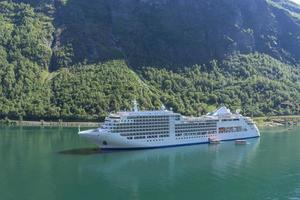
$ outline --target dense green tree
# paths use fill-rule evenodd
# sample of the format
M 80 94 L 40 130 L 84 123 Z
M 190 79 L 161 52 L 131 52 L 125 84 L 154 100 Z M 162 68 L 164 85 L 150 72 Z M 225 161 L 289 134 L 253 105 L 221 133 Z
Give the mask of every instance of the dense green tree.
M 39 120 L 101 120 L 110 112 L 131 109 L 132 100 L 137 99 L 142 109 L 148 109 L 159 108 L 163 102 L 166 107 L 180 113 L 194 116 L 212 111 L 223 104 L 234 110 L 241 109 L 244 114 L 257 116 L 268 115 L 281 115 L 300 114 L 300 68 L 292 64 L 275 59 L 268 55 L 260 53 L 241 54 L 236 52 L 225 59 L 213 60 L 204 64 L 189 65 L 197 60 L 193 59 L 191 63 L 181 59 L 180 64 L 188 63 L 186 68 L 171 64 L 178 61 L 184 54 L 173 60 L 168 62 L 174 55 L 169 54 L 165 56 L 155 45 L 165 48 L 165 44 L 174 43 L 178 33 L 161 35 L 165 28 L 151 21 L 153 13 L 143 14 L 144 10 L 137 13 L 146 24 L 150 31 L 140 35 L 133 36 L 137 41 L 133 42 L 123 35 L 122 43 L 126 46 L 126 50 L 135 50 L 126 61 L 115 58 L 127 58 L 126 53 L 122 54 L 122 48 L 116 45 L 117 39 L 112 36 L 112 29 L 101 30 L 111 21 L 102 22 L 98 24 L 97 17 L 99 13 L 93 8 L 91 13 L 87 12 L 94 5 L 104 11 L 101 18 L 110 19 L 106 9 L 110 5 L 92 1 L 89 6 L 83 1 L 58 1 L 58 7 L 53 6 L 52 1 L 20 0 L 14 2 L 10 1 L 0 1 L 0 118 Z M 185 50 L 194 46 L 187 39 L 193 36 L 187 33 L 185 41 L 180 40 L 175 52 L 180 52 L 183 45 Z M 82 13 L 88 19 L 94 18 L 86 24 L 84 18 L 79 22 L 73 20 Z M 271 34 L 268 38 L 271 50 L 277 39 Z M 145 67 L 132 65 L 132 61 L 139 63 L 148 63 L 152 66 Z M 228 36 L 223 38 L 232 44 L 236 40 Z M 246 34 L 254 34 L 255 29 L 245 29 Z M 287 9 L 285 4 L 275 7 L 271 9 Z M 58 20 L 56 14 L 66 20 L 65 24 Z M 138 50 L 145 46 L 148 47 L 142 51 Z M 288 14 L 294 16 L 296 10 Z M 68 8 L 73 12 L 67 14 Z M 147 38 L 141 42 L 140 37 Z M 166 67 L 162 67 L 163 63 L 167 63 Z M 291 57 L 291 53 L 284 57 Z M 292 48 L 286 47 L 290 52 Z M 159 8 L 154 13 L 160 12 Z
M 203 114 L 222 105 L 226 105 L 234 110 L 241 109 L 244 114 L 257 116 L 268 115 L 299 114 L 300 96 L 300 71 L 297 67 L 292 67 L 266 55 L 256 53 L 247 55 L 235 55 L 221 62 L 213 61 L 210 66 L 204 66 L 195 65 L 194 67 L 176 71 L 167 71 L 166 69 L 148 68 L 143 69 L 140 73 L 147 83 L 162 91 L 163 95 L 168 95 L 176 97 L 172 99 L 174 107 L 177 111 L 192 115 Z M 199 109 L 194 105 L 200 105 Z

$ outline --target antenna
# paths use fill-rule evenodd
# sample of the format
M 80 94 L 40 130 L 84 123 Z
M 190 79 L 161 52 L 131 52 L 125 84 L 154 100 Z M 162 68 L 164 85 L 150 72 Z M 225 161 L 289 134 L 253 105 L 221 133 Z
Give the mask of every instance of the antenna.
M 134 113 L 135 112 L 139 111 L 138 110 L 138 104 L 136 100 L 134 98 L 133 103 L 134 108 L 133 106 Z

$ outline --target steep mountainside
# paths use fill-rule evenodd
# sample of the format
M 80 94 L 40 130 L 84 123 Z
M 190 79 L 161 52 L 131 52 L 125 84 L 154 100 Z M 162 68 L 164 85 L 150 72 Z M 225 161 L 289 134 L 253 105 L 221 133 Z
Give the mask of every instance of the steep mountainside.
M 80 62 L 96 62 L 114 59 L 125 59 L 131 67 L 152 66 L 160 66 L 173 68 L 207 63 L 213 59 L 223 59 L 235 52 L 246 54 L 256 52 L 264 53 L 282 61 L 297 64 L 300 60 L 300 33 L 300 21 L 299 6 L 284 0 L 219 0 L 215 1 L 197 0 L 91 0 L 87 1 L 75 0 L 45 0 L 41 1 L 35 0 L 16 0 L 20 2 L 31 3 L 37 11 L 41 11 L 52 17 L 55 28 L 54 39 L 52 47 L 54 52 L 50 68 L 53 70 Z
M 233 109 L 242 108 L 243 113 L 258 115 L 285 114 L 300 114 L 300 7 L 293 3 L 283 0 L 219 0 L 213 1 L 193 0 L 15 0 L 13 1 L 0 1 L 0 117 L 35 119 L 49 119 L 96 120 L 106 115 L 107 111 L 129 109 L 131 100 L 137 98 L 143 108 L 159 107 L 162 102 L 182 113 L 196 115 L 205 113 L 224 103 Z
M 207 63 L 213 59 L 222 59 L 235 52 L 246 54 L 256 52 L 266 53 L 277 59 L 295 64 L 300 60 L 300 39 L 300 25 L 299 8 L 295 4 L 284 1 L 246 0 L 219 0 L 215 1 L 197 0 L 94 0 L 86 1 L 76 0 L 54 1 L 43 1 L 33 5 L 49 13 L 49 7 L 53 7 L 53 13 L 55 30 L 53 45 L 54 54 L 51 65 L 52 70 L 86 60 L 90 62 L 104 61 L 112 59 L 126 59 L 131 66 L 136 68 L 142 66 L 163 66 L 172 68 Z M 47 2 L 49 6 L 42 6 L 43 2 Z

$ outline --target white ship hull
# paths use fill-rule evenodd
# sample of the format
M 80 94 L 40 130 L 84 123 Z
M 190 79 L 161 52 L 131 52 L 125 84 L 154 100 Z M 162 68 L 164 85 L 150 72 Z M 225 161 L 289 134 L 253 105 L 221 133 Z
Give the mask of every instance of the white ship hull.
M 232 114 L 226 107 L 222 107 L 213 113 L 200 117 L 186 117 L 168 110 L 144 111 L 138 111 L 136 103 L 134 107 L 134 112 L 119 112 L 115 114 L 110 114 L 106 119 L 104 123 L 100 128 L 92 130 L 82 131 L 79 130 L 79 135 L 84 137 L 96 144 L 102 149 L 137 149 L 166 147 L 207 143 L 213 140 L 213 142 L 252 138 L 259 137 L 260 135 L 259 131 L 254 122 L 249 117 L 244 117 L 238 113 Z
M 176 137 L 174 133 L 168 137 L 157 139 L 151 140 L 147 139 L 131 140 L 127 140 L 126 137 L 122 137 L 118 134 L 111 134 L 101 130 L 101 129 L 90 130 L 79 132 L 80 135 L 89 139 L 93 143 L 94 143 L 104 150 L 122 150 L 137 149 L 158 148 L 178 146 L 189 145 L 203 144 L 208 143 L 210 138 L 216 138 L 221 141 L 229 141 L 241 139 L 245 139 L 256 138 L 260 136 L 259 131 L 255 125 L 253 128 L 243 132 L 225 133 L 210 134 L 198 136 L 184 137 Z M 104 146 L 103 141 L 106 141 L 105 145 Z

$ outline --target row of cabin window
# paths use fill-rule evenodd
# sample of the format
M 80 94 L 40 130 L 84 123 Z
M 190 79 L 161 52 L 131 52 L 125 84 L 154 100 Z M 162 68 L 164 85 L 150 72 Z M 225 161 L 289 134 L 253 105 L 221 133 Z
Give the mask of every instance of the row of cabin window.
M 119 123 L 128 124 L 132 123 L 134 124 L 149 123 L 157 123 L 155 124 L 160 123 L 167 123 L 170 121 L 168 120 L 147 120 L 149 121 L 142 120 L 129 120 L 131 121 L 127 120 L 129 121 L 122 121 Z
M 168 120 L 171 118 L 169 117 L 164 117 L 162 118 L 158 117 L 155 117 L 151 118 L 141 118 L 129 119 L 132 120 L 136 121 L 143 120 Z
M 164 134 L 168 134 L 169 132 L 170 131 L 166 131 L 164 132 L 151 132 L 137 133 L 124 133 L 126 134 L 122 133 L 119 135 L 123 136 L 131 136 L 146 135 L 155 135 Z
M 113 133 L 121 133 L 136 132 L 150 132 L 148 131 L 154 132 L 169 131 L 169 128 L 159 128 L 155 129 L 136 129 L 120 130 L 112 130 Z
M 211 128 L 215 128 L 218 126 L 193 126 L 187 127 L 189 126 L 185 127 L 176 127 L 175 125 L 175 129 L 177 130 L 181 130 L 194 129 L 200 129 Z
M 160 138 L 165 137 L 169 137 L 169 134 L 164 134 L 166 135 L 159 135 Z
M 119 126 L 110 127 L 114 130 L 123 130 L 140 129 L 146 129 L 144 128 L 149 129 L 149 128 L 152 129 L 161 129 L 168 128 L 169 126 L 169 124 L 164 124 L 166 125 L 155 125 L 135 126 L 137 125 L 133 126 L 134 125 L 130 126 L 123 126 L 117 125 Z M 179 130 L 196 129 L 209 129 L 216 128 L 216 126 L 207 126 L 195 127 L 191 126 L 181 127 L 175 126 L 175 130 Z
M 157 137 L 161 138 L 165 137 L 169 137 L 169 135 L 167 134 L 163 134 L 165 135 L 151 135 L 146 137 L 149 138 L 159 138 Z
M 198 131 L 204 130 L 215 129 L 218 127 L 193 127 L 179 128 L 175 127 L 175 130 L 178 131 L 194 130 L 200 130 Z
M 209 128 L 195 128 L 181 129 L 175 129 L 175 132 L 192 132 L 190 131 L 194 132 L 197 131 L 195 132 L 200 131 L 205 131 L 216 130 L 216 127 L 213 127 Z
M 198 125 L 203 126 L 215 126 L 218 124 L 216 123 L 183 123 L 181 124 L 177 124 L 175 125 L 180 127 L 191 126 L 200 126 Z
M 220 121 L 218 120 L 184 120 L 185 123 L 199 123 L 197 124 L 202 123 L 200 124 L 207 123 L 217 123 Z
M 169 130 L 169 126 L 165 127 L 153 127 L 147 128 L 143 127 L 131 128 L 112 128 L 113 131 L 118 132 L 125 132 L 138 131 L 142 131 L 157 130 Z
M 219 129 L 219 133 L 225 133 L 234 132 L 238 132 L 247 131 L 247 129 L 240 126 L 235 126 L 237 127 L 220 127 Z
M 195 131 L 199 131 L 214 130 L 218 128 L 216 127 L 208 127 L 206 128 L 193 128 L 179 129 L 175 129 L 176 132 L 182 132 Z
M 135 121 L 131 121 L 129 122 L 138 123 L 169 123 L 169 120 L 133 120 Z
M 134 121 L 139 120 L 169 120 L 169 117 L 148 117 L 146 118 L 138 118 L 132 119 L 126 118 L 130 120 L 136 120 Z
M 128 137 L 126 138 L 130 140 L 133 139 L 145 139 L 145 136 L 137 136 L 135 137 Z
M 163 141 L 163 139 L 156 139 L 152 140 L 147 140 L 147 142 L 158 141 Z
M 131 137 L 127 137 L 128 140 L 137 139 L 145 139 L 145 137 L 133 137 L 135 138 Z M 147 142 L 156 141 L 163 141 L 163 139 L 157 139 L 153 140 L 147 140 Z
M 211 122 L 213 121 L 184 121 L 183 125 L 188 124 L 216 124 L 219 122 L 215 121 Z
M 150 124 L 146 125 L 147 124 L 143 125 L 141 124 L 139 125 L 140 124 L 125 125 L 121 125 L 119 124 L 112 127 L 115 128 L 140 128 L 155 127 L 164 127 L 169 126 L 169 123 L 165 124 L 152 124 L 148 125 Z
M 158 136 L 156 135 L 149 135 L 151 136 L 147 136 L 147 138 L 158 138 Z
M 131 119 L 146 118 L 154 118 L 152 117 L 157 118 L 164 118 L 172 116 L 170 115 L 141 115 L 139 116 L 129 116 L 126 118 Z
M 196 135 L 198 136 L 194 136 L 186 137 L 187 136 L 183 137 L 179 137 L 175 138 L 178 140 L 179 139 L 191 139 L 195 138 L 208 137 L 208 135 Z
M 163 121 L 155 122 L 150 121 L 146 122 L 137 122 L 123 123 L 119 123 L 114 125 L 122 126 L 137 125 L 162 125 L 169 124 L 169 121 Z
M 127 139 L 138 139 L 153 138 L 158 138 L 158 136 L 156 135 L 152 135 L 148 136 L 147 137 L 145 136 L 139 136 L 131 137 L 127 137 Z M 161 138 L 162 137 L 168 137 L 168 135 L 160 135 L 159 137 Z
M 216 123 L 178 123 L 180 124 L 175 124 L 180 127 L 191 126 L 215 126 L 218 124 Z
M 175 124 L 175 128 L 181 129 L 188 128 L 198 128 L 213 127 L 217 127 L 217 125 L 216 124 L 208 125 L 188 125 L 182 126 Z
M 218 127 L 216 125 L 204 126 L 187 126 L 183 127 L 179 126 L 179 127 L 175 125 L 176 130 L 177 129 L 181 129 L 194 128 L 205 128 Z
M 220 121 L 239 121 L 239 119 L 223 119 Z
M 169 122 L 169 120 L 162 120 L 164 121 L 160 120 L 154 121 L 155 120 L 143 121 L 131 121 L 127 120 L 129 121 L 123 120 L 125 121 L 120 121 L 119 123 L 107 122 L 106 120 L 105 124 L 108 125 L 116 125 L 114 124 L 123 125 L 138 125 L 142 124 L 146 125 L 151 124 L 168 124 Z
M 149 128 L 164 127 L 168 127 L 169 125 L 170 124 L 167 124 L 163 125 L 149 125 L 151 126 L 147 125 L 149 126 L 143 125 L 138 125 L 124 126 L 113 126 L 112 128 L 122 129 L 126 129 L 139 128 Z
M 214 134 L 218 133 L 216 132 L 218 131 L 206 131 L 208 132 L 204 132 L 190 133 L 192 132 L 188 133 L 185 133 L 181 134 L 183 133 L 177 134 L 174 135 L 176 136 L 183 136 L 181 135 L 185 136 L 198 135 Z

